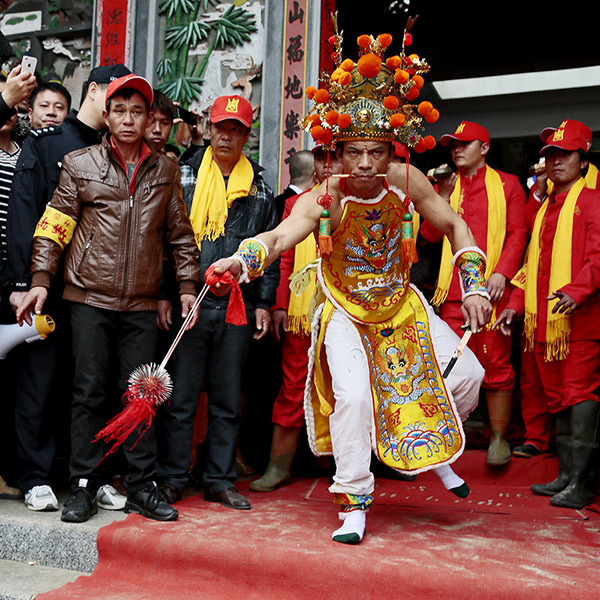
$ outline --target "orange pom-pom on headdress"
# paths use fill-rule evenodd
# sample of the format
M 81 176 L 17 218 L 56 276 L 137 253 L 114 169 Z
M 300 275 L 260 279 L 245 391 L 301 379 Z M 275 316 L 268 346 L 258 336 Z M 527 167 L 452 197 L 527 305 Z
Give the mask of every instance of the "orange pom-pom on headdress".
M 399 99 L 395 96 L 390 95 L 390 96 L 385 97 L 383 103 L 385 108 L 392 111 L 397 109 L 399 105 Z
M 342 70 L 350 72 L 354 68 L 355 64 L 353 60 L 351 59 L 346 59 L 340 64 L 339 68 L 343 69 Z
M 370 47 L 372 40 L 371 36 L 364 34 L 360 35 L 357 39 L 357 45 L 361 48 L 365 48 L 365 49 Z
M 339 118 L 339 114 L 337 111 L 331 110 L 326 113 L 325 118 L 326 122 L 330 125 L 336 125 L 338 122 Z
M 424 86 L 424 81 L 423 77 L 417 74 L 412 77 L 412 80 L 417 88 L 420 89 Z
M 438 121 L 440 116 L 440 114 L 438 110 L 434 108 L 425 116 L 425 120 L 429 123 L 434 123 Z
M 400 113 L 395 113 L 391 116 L 390 121 L 390 126 L 396 129 L 401 127 L 404 125 L 406 118 L 404 114 Z
M 408 93 L 406 95 L 406 99 L 410 101 L 415 99 L 419 96 L 420 92 L 420 91 L 416 86 L 412 86 Z
M 371 79 L 377 76 L 381 69 L 382 62 L 381 58 L 373 53 L 367 53 L 358 59 L 357 67 L 360 74 L 367 79 Z
M 317 90 L 314 86 L 310 86 L 305 89 L 305 94 L 308 99 L 312 100 Z
M 401 56 L 396 55 L 395 56 L 389 57 L 386 61 L 386 65 L 389 69 L 394 70 L 400 68 L 402 61 L 400 57 Z
M 317 126 L 313 126 L 310 130 L 310 133 L 314 140 L 317 141 L 321 141 L 321 139 L 325 130 L 322 126 L 318 125 L 315 125 Z
M 420 115 L 425 116 L 429 114 L 433 108 L 433 105 L 428 101 L 424 101 L 420 103 L 418 107 L 418 111 Z
M 392 36 L 389 34 L 380 34 L 377 38 L 377 40 L 382 47 L 386 48 L 391 45 L 392 41 Z
M 422 141 L 423 141 L 423 145 L 426 150 L 430 150 L 434 148 L 436 144 L 436 142 L 435 138 L 431 135 L 427 135 Z
M 401 69 L 397 69 L 395 72 L 395 82 L 400 85 L 404 84 L 408 82 L 410 77 L 407 71 Z
M 316 103 L 324 103 L 328 102 L 330 96 L 329 92 L 325 89 L 321 88 L 317 90 L 316 91 L 314 95 L 314 99 Z
M 338 80 L 338 83 L 343 86 L 347 85 L 351 82 L 352 78 L 351 73 L 346 71 L 343 71 L 340 76 Z
M 345 129 L 349 127 L 352 123 L 352 120 L 350 115 L 346 113 L 343 113 L 339 115 L 338 121 L 338 125 L 341 129 Z

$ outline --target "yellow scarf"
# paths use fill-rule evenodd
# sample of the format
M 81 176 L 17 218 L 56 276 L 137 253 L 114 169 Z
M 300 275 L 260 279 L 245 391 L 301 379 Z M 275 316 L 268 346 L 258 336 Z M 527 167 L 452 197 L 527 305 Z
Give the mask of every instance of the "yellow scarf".
M 585 178 L 580 178 L 571 188 L 560 211 L 555 235 L 553 240 L 548 295 L 571 282 L 572 243 L 574 210 L 581 191 L 587 186 Z M 527 252 L 525 265 L 513 279 L 512 284 L 525 291 L 525 309 L 524 332 L 527 350 L 533 349 L 535 331 L 537 326 L 537 286 L 540 251 L 540 234 L 549 203 L 545 201 L 536 215 L 531 239 Z M 547 313 L 545 361 L 564 359 L 568 353 L 568 340 L 570 332 L 570 316 L 559 313 L 552 314 L 552 301 L 548 301 Z
M 486 279 L 493 273 L 500 258 L 504 243 L 506 227 L 506 200 L 503 183 L 498 172 L 486 165 L 485 181 L 488 203 L 487 246 L 486 252 L 487 256 L 487 263 L 485 275 Z M 438 281 L 436 290 L 432 300 L 432 305 L 439 306 L 445 301 L 451 284 L 453 271 L 451 246 L 448 238 L 444 235 Z M 461 188 L 462 178 L 460 174 L 450 199 L 450 205 L 457 214 L 462 200 Z
M 197 180 L 190 212 L 190 219 L 195 235 L 196 243 L 200 249 L 203 239 L 214 240 L 223 235 L 229 209 L 235 199 L 247 196 L 251 188 L 254 177 L 254 172 L 250 161 L 242 154 L 230 175 L 227 186 L 220 169 L 212 157 L 212 149 L 209 145 L 205 152 L 197 176 Z
M 588 166 L 588 170 L 586 175 L 584 178 L 586 187 L 592 189 L 597 189 L 599 172 L 597 167 L 590 163 Z M 554 185 L 552 181 L 549 178 L 547 181 L 547 195 L 550 195 L 552 193 Z
M 290 289 L 292 290 L 288 305 L 288 329 L 295 334 L 309 336 L 310 332 L 309 309 L 310 305 L 315 289 L 316 269 L 307 270 L 303 273 L 303 277 L 308 279 L 301 285 L 297 280 L 293 287 L 292 283 L 309 264 L 314 262 L 317 257 L 317 245 L 314 236 L 311 234 L 304 240 L 295 246 L 295 252 L 293 269 L 293 273 L 290 279 Z

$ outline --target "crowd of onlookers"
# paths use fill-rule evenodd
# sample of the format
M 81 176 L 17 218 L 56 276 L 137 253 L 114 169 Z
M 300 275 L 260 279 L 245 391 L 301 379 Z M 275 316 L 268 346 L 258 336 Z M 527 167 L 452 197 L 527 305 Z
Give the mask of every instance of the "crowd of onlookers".
M 226 320 L 229 299 L 209 292 L 167 364 L 174 385 L 171 400 L 157 410 L 154 424 L 140 440 L 137 429 L 114 455 L 92 437 L 119 411 L 128 376 L 138 365 L 162 359 L 183 323 L 208 268 L 215 260 L 234 254 L 241 240 L 272 228 L 287 215 L 297 196 L 342 169 L 337 155 L 322 148 L 299 152 L 289 159 L 290 185 L 275 198 L 257 166 L 242 153 L 251 133 L 252 108 L 247 99 L 233 95 L 217 98 L 207 124 L 185 125 L 185 148 L 171 142 L 179 118 L 175 103 L 120 64 L 92 69 L 78 111 L 71 111 L 71 95 L 61 83 L 28 76 L 17 67 L 0 78 L 0 227 L 1 324 L 31 321 L 30 312 L 50 313 L 57 327 L 43 342 L 17 345 L 0 364 L 2 397 L 1 472 L 15 488 L 0 478 L 0 498 L 23 498 L 30 510 L 59 510 L 53 486 L 70 483 L 71 493 L 62 513 L 63 521 L 84 522 L 100 508 L 126 510 L 164 521 L 178 518 L 172 506 L 191 483 L 204 487 L 205 499 L 242 511 L 252 506 L 234 487 L 237 476 L 257 474 L 251 490 L 269 492 L 288 479 L 302 439 L 305 366 L 295 359 L 308 351 L 309 337 L 306 309 L 289 298 L 289 279 L 300 257 L 308 262 L 316 257 L 314 245 L 283 256 L 257 279 L 242 287 L 247 324 L 233 327 Z M 589 161 L 592 132 L 578 121 L 566 121 L 541 132 L 546 170 L 540 169 L 530 190 L 524 190 L 517 177 L 491 168 L 486 161 L 491 142 L 486 128 L 465 120 L 439 141 L 451 154 L 453 167 L 430 175 L 438 191 L 467 223 L 488 259 L 487 287 L 495 309 L 492 326 L 472 337 L 470 345 L 486 372 L 481 398 L 490 433 L 486 461 L 495 467 L 557 449 L 560 472 L 556 481 L 538 485 L 534 492 L 551 496 L 557 505 L 578 506 L 592 501 L 598 462 L 598 345 L 597 308 L 600 241 L 594 226 L 597 170 Z M 461 286 L 445 236 L 422 220 L 416 241 L 422 260 L 413 266 L 412 279 L 455 331 L 462 336 Z M 514 401 L 519 398 L 525 439 L 512 449 L 506 435 L 517 414 Z M 69 457 L 69 474 L 56 470 L 57 459 Z M 407 161 L 406 148 L 394 144 L 395 160 Z M 572 257 L 572 265 L 558 266 L 557 252 Z M 552 311 L 541 300 L 550 294 L 557 303 Z

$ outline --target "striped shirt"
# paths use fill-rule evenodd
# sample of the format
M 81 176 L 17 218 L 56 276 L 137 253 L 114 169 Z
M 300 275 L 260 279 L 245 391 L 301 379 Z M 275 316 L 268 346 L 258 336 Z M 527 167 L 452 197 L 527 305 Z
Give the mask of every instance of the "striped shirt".
M 0 273 L 4 274 L 7 262 L 7 219 L 9 195 L 16 164 L 20 153 L 20 148 L 15 144 L 14 146 L 15 150 L 11 155 L 0 148 Z

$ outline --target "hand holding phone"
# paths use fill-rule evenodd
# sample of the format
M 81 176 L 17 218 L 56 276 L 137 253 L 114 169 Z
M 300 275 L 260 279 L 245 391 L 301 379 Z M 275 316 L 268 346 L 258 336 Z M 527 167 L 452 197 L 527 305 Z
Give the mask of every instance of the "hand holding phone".
M 196 126 L 197 122 L 196 115 L 190 111 L 184 109 L 177 105 L 177 117 L 182 119 L 183 122 L 187 124 L 192 126 Z
M 33 57 L 34 56 L 23 55 L 21 63 L 22 68 L 22 72 L 27 72 L 34 75 L 37 64 L 37 58 Z
M 37 84 L 35 76 L 28 71 L 24 73 L 22 64 L 19 64 L 11 70 L 7 77 L 5 87 L 1 94 L 2 98 L 8 107 L 13 108 L 18 104 L 22 102 L 28 98 L 30 94 Z

